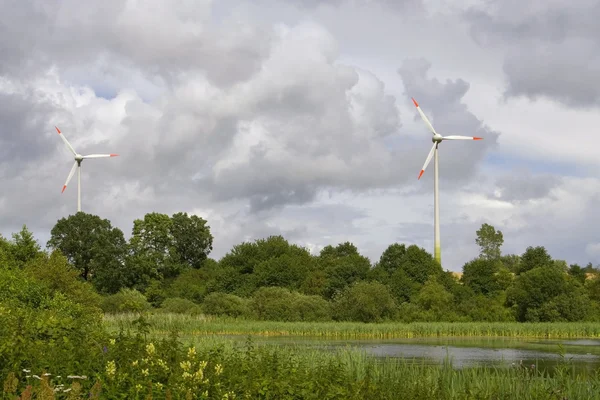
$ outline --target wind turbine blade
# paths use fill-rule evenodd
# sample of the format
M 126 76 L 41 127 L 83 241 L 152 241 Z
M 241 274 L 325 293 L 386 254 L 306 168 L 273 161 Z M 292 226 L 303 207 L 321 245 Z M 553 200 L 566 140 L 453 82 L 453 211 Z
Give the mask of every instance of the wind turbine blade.
M 482 138 L 478 137 L 461 136 L 457 136 L 455 135 L 453 136 L 445 136 L 441 139 L 446 140 L 482 140 Z
M 115 157 L 119 155 L 117 154 L 90 154 L 92 155 L 87 155 L 82 157 L 83 159 L 100 158 Z
M 433 134 L 437 134 L 437 133 L 430 122 L 421 109 L 419 105 L 415 99 L 413 98 L 411 98 L 419 113 L 421 117 L 428 127 Z
M 75 156 L 77 154 L 73 147 L 71 145 L 66 138 L 59 129 L 55 125 L 55 128 L 62 139 L 66 145 Z
M 65 191 L 69 182 L 72 178 L 76 170 L 77 166 L 77 161 L 75 161 L 71 170 L 68 176 L 61 192 L 61 193 Z
M 437 143 L 434 143 L 425 162 L 421 171 L 420 172 L 418 179 L 420 179 L 424 172 L 426 168 L 430 162 L 434 154 L 436 147 Z

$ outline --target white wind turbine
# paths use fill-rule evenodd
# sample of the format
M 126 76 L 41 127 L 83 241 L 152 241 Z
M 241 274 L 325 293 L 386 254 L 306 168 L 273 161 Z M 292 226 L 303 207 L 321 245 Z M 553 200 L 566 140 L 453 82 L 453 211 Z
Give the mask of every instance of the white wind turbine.
M 84 159 L 100 158 L 113 157 L 118 156 L 118 154 L 93 154 L 84 156 L 77 153 L 59 129 L 60 128 L 55 127 L 58 133 L 66 145 L 73 154 L 75 161 L 63 187 L 61 193 L 64 192 L 73 176 L 75 172 L 75 169 L 77 169 L 78 175 L 78 196 L 77 211 L 80 212 L 81 210 L 81 164 Z
M 438 147 L 441 142 L 445 140 L 483 140 L 479 137 L 459 136 L 442 136 L 436 132 L 432 125 L 423 112 L 414 98 L 411 98 L 421 117 L 433 135 L 432 139 L 433 145 L 421 170 L 418 179 L 420 179 L 424 172 L 432 157 L 435 155 L 434 168 L 434 258 L 441 266 L 441 249 L 440 238 L 439 215 L 439 199 L 438 176 Z

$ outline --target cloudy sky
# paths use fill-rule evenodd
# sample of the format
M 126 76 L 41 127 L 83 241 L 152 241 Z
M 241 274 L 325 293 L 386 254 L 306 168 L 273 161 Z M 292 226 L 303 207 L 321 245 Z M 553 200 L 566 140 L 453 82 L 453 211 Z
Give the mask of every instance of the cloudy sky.
M 236 243 L 279 234 L 316 252 L 325 245 L 351 241 L 374 262 L 391 242 L 415 244 L 433 252 L 433 168 L 428 169 L 421 180 L 416 179 L 432 143 L 430 135 L 409 98 L 415 97 L 440 134 L 484 137 L 482 141 L 443 142 L 440 153 L 442 263 L 445 269 L 460 271 L 463 263 L 478 255 L 474 232 L 486 221 L 505 233 L 504 253 L 522 253 L 527 246 L 544 245 L 553 257 L 579 263 L 600 263 L 600 159 L 594 140 L 600 116 L 600 3 L 589 0 L 328 0 L 101 0 L 9 0 L 0 2 L 0 232 L 6 237 L 26 223 L 44 246 L 54 222 L 77 211 L 76 178 L 60 193 L 74 159 L 53 128 L 58 126 L 79 153 L 118 153 L 121 157 L 84 161 L 82 168 L 82 210 L 108 218 L 129 237 L 133 220 L 153 211 L 171 214 L 180 210 L 206 217 L 215 236 L 213 257 L 220 258 Z

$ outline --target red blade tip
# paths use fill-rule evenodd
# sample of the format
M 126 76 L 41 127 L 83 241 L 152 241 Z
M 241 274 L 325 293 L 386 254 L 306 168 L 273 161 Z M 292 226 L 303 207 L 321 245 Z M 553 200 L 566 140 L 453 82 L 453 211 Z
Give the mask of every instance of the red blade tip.
M 418 178 L 419 179 L 420 179 L 424 172 L 424 170 L 421 170 L 419 175 Z
M 61 134 L 61 131 L 59 130 L 60 129 L 55 126 L 56 131 L 57 129 L 58 134 Z
M 414 98 L 411 98 L 413 102 L 416 107 L 420 107 L 419 106 L 417 102 Z
M 481 140 L 484 138 L 478 137 L 473 137 L 473 140 Z
M 64 192 L 67 186 L 65 185 L 64 185 L 61 192 L 62 194 Z
M 110 154 L 110 157 L 114 157 L 119 156 L 118 154 Z

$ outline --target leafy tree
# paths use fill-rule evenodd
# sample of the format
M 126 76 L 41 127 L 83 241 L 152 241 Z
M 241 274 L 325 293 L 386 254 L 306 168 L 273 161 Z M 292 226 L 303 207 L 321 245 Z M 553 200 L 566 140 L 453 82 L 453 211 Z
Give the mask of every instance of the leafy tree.
M 584 284 L 586 279 L 586 271 L 581 267 L 577 264 L 571 264 L 569 267 L 568 274 L 578 281 L 582 284 Z
M 507 305 L 513 307 L 518 321 L 546 322 L 557 321 L 575 321 L 585 318 L 589 308 L 589 299 L 578 282 L 571 278 L 560 269 L 553 266 L 540 266 L 524 272 L 517 277 L 514 284 L 507 292 Z
M 369 259 L 359 254 L 358 249 L 354 245 L 349 242 L 344 242 L 335 247 L 329 245 L 322 249 L 318 258 L 319 266 L 325 271 L 327 278 L 327 282 L 324 291 L 324 297 L 331 299 L 338 292 L 355 282 L 361 280 L 365 280 L 371 267 Z
M 518 274 L 520 269 L 521 259 L 522 258 L 518 255 L 514 254 L 510 254 L 508 255 L 504 255 L 500 257 L 500 259 L 504 266 L 506 268 L 511 272 L 515 274 Z
M 124 267 L 124 258 L 126 254 L 126 242 L 121 230 L 112 226 L 109 220 L 102 219 L 98 216 L 81 212 L 59 220 L 51 231 L 51 237 L 47 244 L 48 248 L 59 250 L 65 255 L 70 263 L 80 272 L 80 276 L 85 280 L 90 280 L 99 291 L 113 294 L 125 285 L 127 277 Z
M 489 260 L 494 260 L 501 257 L 501 247 L 504 241 L 502 232 L 495 229 L 491 224 L 484 223 L 476 233 L 477 237 L 476 242 L 480 247 L 480 257 Z
M 213 238 L 206 220 L 195 215 L 188 216 L 188 213 L 175 213 L 171 218 L 170 232 L 174 241 L 173 246 L 181 264 L 186 264 L 197 269 L 201 267 L 212 249 Z
M 520 258 L 519 273 L 523 273 L 539 267 L 546 268 L 551 268 L 555 266 L 555 264 L 552 258 L 548 253 L 545 247 L 541 246 L 533 247 L 529 246 Z
M 480 293 L 484 295 L 491 294 L 501 289 L 497 279 L 497 275 L 502 264 L 498 261 L 490 258 L 480 258 L 467 262 L 463 267 L 463 271 L 462 280 L 464 284 L 473 289 L 474 293 Z
M 32 260 L 41 253 L 41 247 L 35 239 L 33 235 L 24 224 L 21 231 L 17 233 L 13 233 L 12 236 L 14 242 L 14 246 L 12 247 L 13 255 L 16 261 L 22 265 L 25 265 L 28 261 Z
M 396 314 L 396 304 L 388 288 L 384 285 L 378 282 L 374 282 L 358 281 L 346 288 L 335 297 L 333 306 L 334 312 L 334 317 L 339 320 L 349 320 L 365 322 L 376 322 L 394 318 Z
M 415 245 L 412 245 L 407 248 L 405 253 L 399 266 L 399 268 L 405 271 L 409 278 L 418 283 L 423 284 L 432 276 L 437 276 L 442 273 L 442 268 L 434 259 L 431 254 L 422 248 Z
M 453 305 L 454 296 L 449 292 L 433 277 L 427 280 L 416 297 L 416 304 L 431 315 L 436 321 L 441 321 L 448 317 Z

